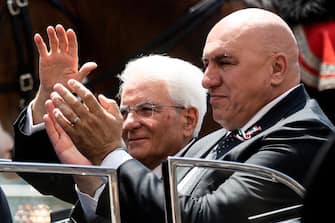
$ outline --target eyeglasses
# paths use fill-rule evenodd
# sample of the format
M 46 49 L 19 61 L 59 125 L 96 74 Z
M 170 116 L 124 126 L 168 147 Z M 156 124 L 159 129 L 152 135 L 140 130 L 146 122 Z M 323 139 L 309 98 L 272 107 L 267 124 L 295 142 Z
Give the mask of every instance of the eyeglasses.
M 153 117 L 154 113 L 161 109 L 165 108 L 184 109 L 185 109 L 185 107 L 180 105 L 158 105 L 151 102 L 143 102 L 132 107 L 130 106 L 121 106 L 120 111 L 123 117 L 125 120 L 130 112 L 135 112 L 137 116 L 147 118 Z

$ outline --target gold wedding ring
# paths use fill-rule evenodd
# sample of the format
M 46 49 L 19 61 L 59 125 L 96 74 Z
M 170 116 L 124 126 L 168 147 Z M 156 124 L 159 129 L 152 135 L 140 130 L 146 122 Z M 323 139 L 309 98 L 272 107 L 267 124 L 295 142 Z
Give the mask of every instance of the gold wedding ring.
M 81 119 L 77 116 L 78 117 L 75 117 L 71 123 L 73 126 Z

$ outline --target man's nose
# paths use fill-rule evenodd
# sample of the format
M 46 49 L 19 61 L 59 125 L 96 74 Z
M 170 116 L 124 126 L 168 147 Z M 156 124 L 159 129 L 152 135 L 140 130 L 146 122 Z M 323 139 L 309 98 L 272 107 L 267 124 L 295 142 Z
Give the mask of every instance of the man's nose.
M 140 121 L 139 116 L 135 113 L 137 112 L 131 111 L 127 114 L 127 116 L 124 121 L 123 124 L 123 129 L 130 130 L 136 128 L 138 128 L 140 125 Z
M 204 72 L 204 76 L 202 80 L 202 86 L 207 89 L 209 89 L 216 86 L 219 86 L 221 82 L 221 79 L 219 71 L 214 65 L 208 65 L 205 70 Z

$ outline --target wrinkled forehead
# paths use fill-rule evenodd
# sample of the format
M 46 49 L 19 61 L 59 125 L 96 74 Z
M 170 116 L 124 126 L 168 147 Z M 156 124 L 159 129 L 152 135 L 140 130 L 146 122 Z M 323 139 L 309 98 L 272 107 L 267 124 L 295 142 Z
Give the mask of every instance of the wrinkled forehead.
M 259 44 L 257 44 L 258 38 L 251 33 L 247 31 L 246 27 L 239 28 L 233 27 L 230 29 L 226 26 L 225 29 L 216 29 L 209 33 L 203 51 L 203 57 L 204 59 L 212 57 L 217 55 L 221 55 L 230 56 L 241 53 L 241 51 L 248 51 L 250 50 L 255 51 Z
M 265 51 L 270 51 L 278 45 L 278 40 L 279 36 L 275 27 L 270 24 L 258 21 L 246 21 L 242 20 L 236 21 L 226 20 L 228 21 L 223 20 L 213 28 L 209 33 L 206 40 L 203 52 L 203 57 L 205 58 L 212 54 L 223 53 L 228 54 L 243 53 L 240 51 L 250 51 L 262 53 L 267 53 Z

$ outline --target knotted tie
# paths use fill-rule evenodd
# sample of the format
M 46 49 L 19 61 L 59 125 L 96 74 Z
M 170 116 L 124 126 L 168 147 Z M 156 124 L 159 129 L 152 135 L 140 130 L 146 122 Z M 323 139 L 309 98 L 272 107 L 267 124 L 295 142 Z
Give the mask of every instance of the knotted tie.
M 238 133 L 238 130 L 234 130 L 227 136 L 223 138 L 223 139 L 219 141 L 218 145 L 215 151 L 216 153 L 216 159 L 220 158 L 222 155 L 226 153 L 230 150 L 235 146 L 241 142 L 241 140 L 236 137 Z
M 259 133 L 262 129 L 263 128 L 259 125 L 255 125 L 244 131 L 241 129 L 237 129 L 231 132 L 225 137 L 221 140 L 220 140 L 216 149 L 216 159 L 220 158 L 222 155 L 226 153 L 234 147 L 240 143 L 246 140 L 248 140 L 252 137 Z

